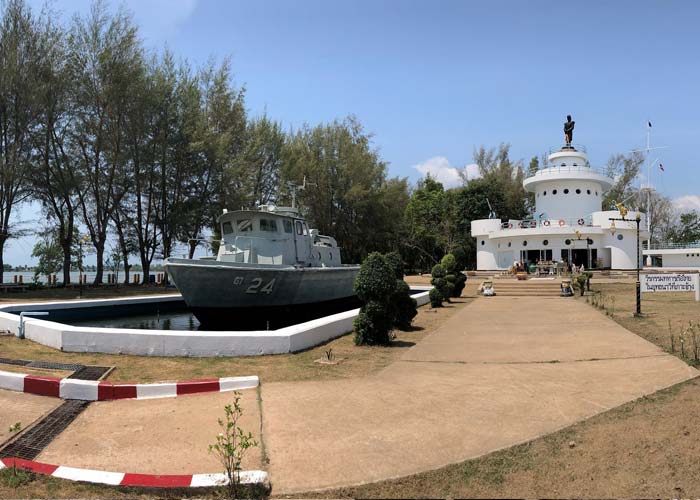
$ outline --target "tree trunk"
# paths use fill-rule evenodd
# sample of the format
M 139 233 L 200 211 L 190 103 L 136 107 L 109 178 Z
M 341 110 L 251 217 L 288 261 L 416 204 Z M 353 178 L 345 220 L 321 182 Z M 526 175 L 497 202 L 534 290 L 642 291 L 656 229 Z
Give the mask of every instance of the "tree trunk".
M 61 245 L 63 252 L 63 287 L 71 283 L 70 273 L 71 267 L 71 246 L 70 241 L 66 241 L 62 239 Z
M 188 258 L 191 259 L 193 258 L 196 247 L 197 247 L 198 241 L 194 239 L 190 239 L 188 243 L 189 248 L 188 253 Z
M 104 247 L 105 243 L 103 239 L 95 246 L 96 252 L 96 275 L 93 283 L 96 285 L 102 284 L 103 280 L 103 271 L 104 263 L 103 265 Z
M 3 283 L 4 277 L 4 254 L 3 250 L 4 244 L 4 239 L 0 245 L 0 284 Z
M 142 257 L 141 260 L 143 274 L 142 279 L 142 284 L 145 284 L 144 285 L 149 283 L 150 273 L 150 263 L 147 258 Z

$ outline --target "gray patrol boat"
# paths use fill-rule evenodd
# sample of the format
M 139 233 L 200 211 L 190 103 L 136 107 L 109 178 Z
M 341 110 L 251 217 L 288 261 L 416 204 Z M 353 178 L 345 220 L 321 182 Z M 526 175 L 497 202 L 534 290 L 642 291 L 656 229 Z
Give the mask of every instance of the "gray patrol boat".
M 170 258 L 166 260 L 165 269 L 183 297 L 188 307 L 204 327 L 226 329 L 272 329 L 351 307 L 359 307 L 353 288 L 359 265 L 342 265 L 340 251 L 335 239 L 329 236 L 320 235 L 317 230 L 308 228 L 307 223 L 295 208 L 264 205 L 255 210 L 225 211 L 218 219 L 221 229 L 222 239 L 216 256 L 191 259 Z

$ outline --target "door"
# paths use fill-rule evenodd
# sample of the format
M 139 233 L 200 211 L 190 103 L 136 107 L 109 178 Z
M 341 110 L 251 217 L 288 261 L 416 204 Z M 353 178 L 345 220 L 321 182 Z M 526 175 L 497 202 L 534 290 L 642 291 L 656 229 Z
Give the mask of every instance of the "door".
M 301 220 L 294 220 L 294 234 L 296 258 L 297 263 L 303 264 L 309 261 L 310 257 L 310 238 L 307 227 L 305 222 Z

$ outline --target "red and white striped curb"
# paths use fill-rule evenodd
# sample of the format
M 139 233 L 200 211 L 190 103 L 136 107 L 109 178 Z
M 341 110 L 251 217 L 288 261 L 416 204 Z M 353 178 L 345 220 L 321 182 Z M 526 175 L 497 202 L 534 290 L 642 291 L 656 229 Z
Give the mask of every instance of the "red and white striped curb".
M 143 399 L 173 397 L 188 394 L 208 392 L 222 392 L 254 388 L 258 386 L 259 380 L 257 376 L 235 377 L 203 379 L 168 383 L 136 384 L 120 384 L 101 381 L 92 381 L 75 379 L 46 377 L 10 372 L 0 371 L 0 389 L 4 389 L 66 399 L 76 399 L 94 401 L 124 399 Z
M 226 485 L 228 481 L 226 475 L 221 473 L 180 475 L 161 475 L 126 473 L 102 471 L 61 466 L 14 458 L 2 458 L 0 462 L 0 469 L 15 466 L 20 469 L 27 470 L 39 474 L 70 480 L 117 486 L 149 487 L 156 488 L 167 488 L 212 487 Z M 240 478 L 241 484 L 265 484 L 268 479 L 267 472 L 258 470 L 240 471 Z

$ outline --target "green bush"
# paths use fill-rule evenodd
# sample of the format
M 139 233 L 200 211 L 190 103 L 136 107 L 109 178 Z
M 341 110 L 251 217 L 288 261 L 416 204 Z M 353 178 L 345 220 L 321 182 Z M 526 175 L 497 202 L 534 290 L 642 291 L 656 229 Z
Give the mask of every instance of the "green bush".
M 393 311 L 394 325 L 399 328 L 404 330 L 410 328 L 413 319 L 417 314 L 417 301 L 410 296 L 410 287 L 401 279 L 397 279 L 394 293 L 392 296 L 392 307 Z
M 442 305 L 442 297 L 438 289 L 434 288 L 429 291 L 429 295 L 431 306 L 432 308 L 441 307 Z
M 404 274 L 403 261 L 399 252 L 395 251 L 388 253 L 384 255 L 387 264 L 393 269 L 396 280 L 403 280 Z
M 462 292 L 466 285 L 467 277 L 463 273 L 459 272 L 455 275 L 456 279 L 454 285 L 453 297 L 460 297 Z
M 457 269 L 456 264 L 456 260 L 454 254 L 448 253 L 441 259 L 441 264 L 445 269 L 448 274 L 454 274 Z
M 432 268 L 431 273 L 431 275 L 433 279 L 438 278 L 443 278 L 445 277 L 447 273 L 445 268 L 441 264 L 437 264 Z
M 589 277 L 584 274 L 576 276 L 574 283 L 574 286 L 579 289 L 580 293 L 580 296 L 583 296 L 585 291 L 586 285 L 588 278 Z
M 390 335 L 393 319 L 388 309 L 387 304 L 376 301 L 368 301 L 362 307 L 358 316 L 354 321 L 355 337 L 355 345 L 388 345 L 391 340 Z
M 354 285 L 355 291 L 359 299 L 364 302 L 374 301 L 386 303 L 394 290 L 395 286 L 394 270 L 390 267 L 382 254 L 374 252 L 365 259 L 362 264 Z

